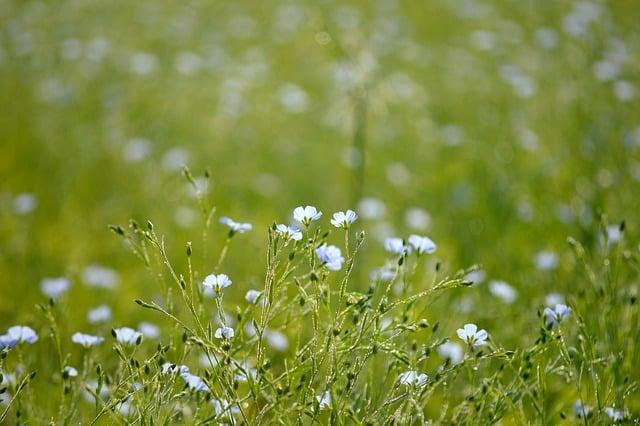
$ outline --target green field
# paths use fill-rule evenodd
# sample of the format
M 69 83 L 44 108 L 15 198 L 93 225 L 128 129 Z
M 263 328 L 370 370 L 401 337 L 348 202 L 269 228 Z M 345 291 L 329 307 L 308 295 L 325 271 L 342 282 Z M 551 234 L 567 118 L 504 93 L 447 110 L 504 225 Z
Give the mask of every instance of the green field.
M 29 326 L 38 334 L 38 342 L 5 343 L 0 368 L 0 424 L 279 424 L 606 424 L 638 421 L 640 414 L 640 323 L 638 306 L 640 255 L 640 9 L 635 1 L 430 0 L 426 1 L 190 1 L 0 0 L 0 336 L 15 324 Z M 285 243 L 272 224 L 295 224 L 293 208 L 312 204 L 324 214 L 303 231 L 302 240 Z M 489 344 L 471 348 L 455 334 L 467 322 L 489 332 Z M 213 298 L 203 294 L 206 275 L 226 273 L 234 283 Z M 339 247 L 346 262 L 335 272 L 314 251 L 325 243 Z M 145 340 L 132 347 L 118 343 L 110 331 L 121 326 L 141 330 Z M 161 372 L 164 361 L 187 366 L 208 388 L 200 391 L 179 372 Z M 347 232 L 330 224 L 332 213 L 351 209 L 360 215 Z M 426 235 L 438 245 L 435 252 L 416 255 L 408 236 Z M 542 310 L 563 303 L 572 311 L 558 326 L 551 325 Z M 70 340 L 77 331 L 106 339 L 88 350 Z M 231 235 L 221 216 L 252 224 L 251 231 Z M 441 345 L 448 339 L 465 357 L 447 361 Z M 386 238 L 405 238 L 405 253 L 385 250 Z M 429 375 L 426 383 L 403 384 L 407 370 Z M 236 330 L 233 339 L 215 338 L 221 323 Z M 250 288 L 263 293 L 254 306 L 244 298 Z M 87 392 L 98 380 L 104 394 L 99 399 Z M 65 366 L 75 366 L 77 377 L 61 374 Z M 592 409 L 582 416 L 576 401 Z

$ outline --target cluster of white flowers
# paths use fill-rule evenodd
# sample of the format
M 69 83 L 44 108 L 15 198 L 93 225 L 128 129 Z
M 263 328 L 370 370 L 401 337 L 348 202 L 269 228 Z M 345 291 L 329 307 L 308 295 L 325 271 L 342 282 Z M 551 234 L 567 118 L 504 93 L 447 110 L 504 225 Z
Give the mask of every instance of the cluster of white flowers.
M 412 234 L 408 237 L 407 241 L 396 237 L 386 238 L 384 242 L 384 247 L 386 251 L 395 255 L 410 254 L 414 252 L 419 255 L 426 254 L 430 254 L 436 251 L 437 246 L 429 237 Z

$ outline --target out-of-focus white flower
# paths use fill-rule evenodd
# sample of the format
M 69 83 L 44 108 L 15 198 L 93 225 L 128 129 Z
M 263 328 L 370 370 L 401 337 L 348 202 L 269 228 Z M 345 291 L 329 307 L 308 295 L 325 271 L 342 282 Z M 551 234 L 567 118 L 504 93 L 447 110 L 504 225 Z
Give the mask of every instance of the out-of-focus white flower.
M 410 251 L 410 247 L 405 245 L 404 240 L 400 238 L 386 238 L 384 241 L 384 247 L 387 252 L 398 255 L 402 254 L 406 251 Z
M 330 391 L 326 391 L 321 395 L 316 396 L 316 398 L 319 404 L 319 409 L 322 410 L 330 407 L 332 402 L 331 397 Z
M 252 304 L 256 304 L 261 296 L 262 296 L 262 292 L 252 289 L 250 291 L 249 289 L 245 295 L 245 300 Z
M 221 292 L 223 288 L 229 287 L 232 283 L 231 279 L 225 274 L 211 274 L 204 278 L 203 286 L 216 292 Z
M 429 254 L 434 253 L 437 247 L 435 243 L 429 238 L 425 236 L 409 235 L 408 242 L 412 248 L 414 250 L 420 255 L 425 253 Z
M 95 324 L 107 322 L 112 318 L 112 312 L 109 306 L 105 305 L 101 305 L 97 307 L 88 311 L 87 316 L 88 323 Z
M 288 83 L 280 87 L 278 94 L 280 103 L 287 112 L 294 113 L 300 113 L 306 111 L 308 107 L 308 96 L 306 92 L 299 87 L 293 84 Z
M 386 208 L 385 204 L 381 201 L 375 198 L 368 197 L 361 200 L 358 205 L 358 210 L 363 218 L 368 219 L 378 219 L 384 216 L 386 212 Z
M 545 303 L 550 306 L 554 306 L 558 304 L 563 304 L 565 300 L 564 298 L 561 294 L 557 293 L 549 293 L 545 298 Z
M 93 264 L 86 267 L 83 272 L 83 280 L 87 285 L 91 287 L 111 289 L 118 285 L 119 279 L 117 272 L 110 268 L 95 264 Z
M 282 236 L 286 240 L 291 240 L 298 241 L 303 238 L 302 232 L 300 232 L 299 228 L 285 225 L 286 224 L 277 224 L 276 227 L 276 232 Z
M 588 417 L 591 413 L 593 409 L 591 406 L 584 404 L 582 401 L 578 400 L 574 402 L 573 408 L 575 415 L 579 418 L 584 418 Z
M 41 283 L 41 289 L 42 293 L 49 297 L 53 299 L 57 299 L 69 290 L 71 283 L 69 279 L 64 277 L 57 278 L 44 278 Z
M 19 214 L 26 214 L 31 212 L 36 209 L 38 203 L 37 199 L 33 194 L 29 193 L 21 193 L 16 196 L 13 201 L 13 207 L 15 212 Z
M 407 386 L 415 386 L 419 387 L 424 385 L 428 382 L 428 377 L 426 374 L 417 372 L 417 371 L 410 370 L 402 373 L 398 377 L 398 379 L 401 384 Z
M 624 420 L 626 416 L 626 414 L 624 410 L 617 409 L 613 407 L 605 407 L 605 412 L 608 417 L 615 422 L 620 422 Z
M 457 330 L 457 334 L 459 338 L 466 342 L 469 346 L 474 347 L 482 346 L 487 344 L 488 333 L 484 329 L 478 330 L 477 326 L 472 323 L 468 323 L 461 328 Z
M 4 335 L 8 337 L 8 340 L 14 340 L 18 343 L 15 344 L 26 343 L 32 344 L 38 341 L 38 336 L 34 330 L 27 326 L 16 325 L 18 326 L 13 326 L 8 329 L 6 334 Z
M 205 381 L 200 377 L 187 372 L 180 374 L 183 379 L 189 388 L 198 392 L 210 392 L 209 388 Z
M 133 138 L 128 141 L 123 150 L 123 155 L 125 160 L 129 162 L 138 162 L 144 160 L 148 156 L 151 151 L 151 143 L 147 139 L 141 138 Z
M 510 304 L 516 300 L 517 296 L 517 291 L 510 285 L 504 281 L 496 280 L 490 282 L 489 287 L 490 292 L 496 297 L 500 299 L 504 302 Z
M 3 335 L 0 335 L 0 350 L 5 349 L 11 349 L 15 347 L 19 343 L 17 339 L 7 334 Z
M 411 228 L 418 230 L 424 230 L 428 229 L 431 222 L 431 217 L 428 212 L 423 209 L 419 208 L 409 208 L 405 213 L 405 221 L 407 225 Z
M 554 309 L 548 307 L 544 309 L 544 313 L 547 319 L 547 323 L 553 326 L 556 326 L 563 321 L 569 316 L 571 312 L 571 308 L 563 304 L 556 304 Z
M 72 342 L 79 344 L 87 348 L 94 346 L 96 346 L 104 341 L 104 338 L 99 336 L 95 336 L 79 332 L 77 332 L 72 335 Z
M 158 60 L 155 55 L 145 52 L 139 52 L 131 55 L 129 67 L 132 73 L 140 75 L 146 75 L 152 72 L 157 68 L 158 64 Z
M 113 334 L 117 341 L 122 344 L 129 345 L 136 345 L 140 343 L 143 338 L 143 334 L 138 331 L 128 327 L 120 327 L 122 328 L 113 329 Z
M 482 270 L 476 270 L 470 272 L 465 275 L 464 279 L 469 282 L 473 283 L 473 285 L 478 285 L 482 283 L 485 279 L 486 273 Z
M 334 213 L 332 218 L 330 222 L 334 226 L 338 228 L 348 229 L 350 225 L 356 221 L 358 217 L 357 213 L 352 210 L 348 210 L 345 212 L 341 211 Z
M 183 374 L 187 374 L 189 373 L 189 369 L 188 367 L 184 365 L 174 364 L 169 362 L 165 362 L 161 367 L 161 372 L 164 374 L 173 374 L 178 373 L 182 375 Z
M 392 280 L 395 276 L 396 272 L 394 268 L 390 267 L 383 267 L 381 268 L 377 268 L 371 271 L 369 276 L 371 280 L 380 281 L 386 282 Z
M 342 255 L 340 250 L 337 246 L 323 244 L 315 250 L 317 256 L 329 270 L 334 271 L 340 270 L 345 259 Z
M 264 332 L 264 336 L 266 339 L 268 345 L 272 348 L 280 352 L 286 351 L 289 346 L 289 342 L 287 336 L 283 333 L 277 330 L 273 330 L 265 329 Z
M 90 380 L 85 383 L 85 386 L 93 391 L 93 393 L 88 391 L 86 388 L 83 388 L 83 395 L 86 401 L 90 403 L 95 403 L 95 398 L 94 394 L 97 394 L 101 400 L 105 400 L 109 397 L 110 393 L 109 387 L 105 384 L 101 383 L 100 389 L 98 389 L 98 385 L 99 385 L 98 381 L 94 380 Z
M 535 259 L 535 264 L 537 269 L 542 270 L 551 270 L 556 268 L 558 264 L 558 259 L 556 254 L 552 252 L 548 251 L 541 251 L 536 254 Z
M 173 171 L 178 170 L 186 166 L 189 160 L 190 155 L 188 151 L 184 149 L 179 147 L 175 147 L 166 152 L 164 156 L 162 161 L 164 167 L 168 170 Z
M 141 322 L 138 326 L 138 330 L 147 338 L 153 339 L 157 339 L 160 335 L 160 328 L 156 325 L 152 323 L 146 322 Z
M 314 206 L 304 206 L 306 207 L 299 206 L 294 209 L 293 214 L 294 219 L 303 225 L 308 227 L 312 221 L 316 221 L 322 216 L 322 212 L 317 210 Z
M 76 377 L 78 376 L 78 372 L 74 367 L 70 366 L 65 366 L 63 370 L 63 376 L 70 377 Z
M 235 334 L 234 329 L 230 327 L 224 326 L 217 329 L 216 328 L 215 335 L 214 333 L 215 338 L 229 340 L 233 338 L 234 338 Z
M 608 243 L 613 244 L 617 243 L 621 240 L 622 236 L 622 231 L 620 230 L 620 226 L 616 225 L 609 225 L 606 230 L 607 234 Z
M 634 99 L 636 94 L 636 89 L 634 85 L 627 81 L 622 80 L 614 82 L 614 93 L 617 99 L 623 102 L 628 102 Z
M 238 233 L 244 233 L 252 229 L 252 225 L 249 223 L 243 223 L 237 222 L 228 217 L 224 216 L 219 219 L 220 223 L 225 225 L 229 227 L 232 234 L 237 232 Z
M 453 364 L 457 364 L 463 361 L 464 353 L 462 346 L 456 343 L 452 342 L 446 342 L 439 346 L 438 345 L 437 351 L 440 356 L 446 359 L 449 359 Z

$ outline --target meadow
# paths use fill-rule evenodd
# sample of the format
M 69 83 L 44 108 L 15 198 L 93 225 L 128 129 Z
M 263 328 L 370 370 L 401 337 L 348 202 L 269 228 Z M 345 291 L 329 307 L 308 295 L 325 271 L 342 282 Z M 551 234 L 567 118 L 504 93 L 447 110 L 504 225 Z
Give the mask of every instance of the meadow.
M 637 424 L 640 418 L 639 218 L 640 202 L 640 9 L 635 1 L 395 0 L 353 1 L 191 1 L 0 0 L 0 424 L 303 424 L 582 425 Z

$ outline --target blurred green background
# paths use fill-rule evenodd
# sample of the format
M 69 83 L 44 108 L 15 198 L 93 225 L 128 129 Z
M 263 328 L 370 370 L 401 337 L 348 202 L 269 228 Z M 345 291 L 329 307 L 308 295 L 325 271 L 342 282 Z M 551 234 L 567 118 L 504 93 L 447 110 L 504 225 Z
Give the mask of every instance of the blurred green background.
M 635 235 L 640 196 L 639 10 L 635 1 L 343 1 L 187 1 L 1 0 L 0 11 L 0 324 L 42 324 L 33 304 L 46 300 L 39 288 L 43 277 L 70 276 L 69 329 L 103 334 L 111 327 L 155 319 L 132 303 L 133 298 L 160 293 L 151 275 L 107 228 L 108 224 L 126 224 L 129 218 L 153 221 L 180 265 L 186 241 L 194 241 L 195 253 L 204 253 L 200 237 L 202 226 L 193 193 L 179 172 L 185 163 L 197 177 L 210 170 L 208 195 L 221 214 L 255 225 L 253 232 L 235 237 L 223 269 L 235 280 L 231 298 L 240 299 L 249 287 L 260 288 L 265 264 L 266 227 L 274 221 L 288 223 L 293 207 L 310 203 L 325 212 L 325 224 L 333 211 L 354 208 L 362 215 L 357 227 L 369 233 L 358 268 L 361 288 L 366 288 L 369 270 L 383 265 L 383 237 L 428 234 L 440 247 L 429 263 L 440 259 L 448 272 L 480 262 L 488 279 L 507 280 L 518 292 L 517 303 L 469 312 L 469 306 L 496 305 L 486 285 L 445 296 L 430 315 L 452 330 L 470 316 L 506 346 L 531 337 L 522 331 L 536 327 L 535 309 L 550 292 L 569 294 L 578 284 L 565 240 L 568 234 L 596 245 L 598 213 L 605 212 L 614 224 L 626 218 L 628 233 Z M 83 276 L 88 265 L 99 265 L 116 271 L 118 286 L 112 290 L 88 287 Z M 210 234 L 209 257 L 198 261 L 199 274 L 209 273 L 227 234 L 216 218 Z M 87 324 L 87 310 L 104 302 L 113 308 L 114 319 L 104 326 Z M 535 255 L 543 249 L 558 255 L 558 268 L 536 268 Z

